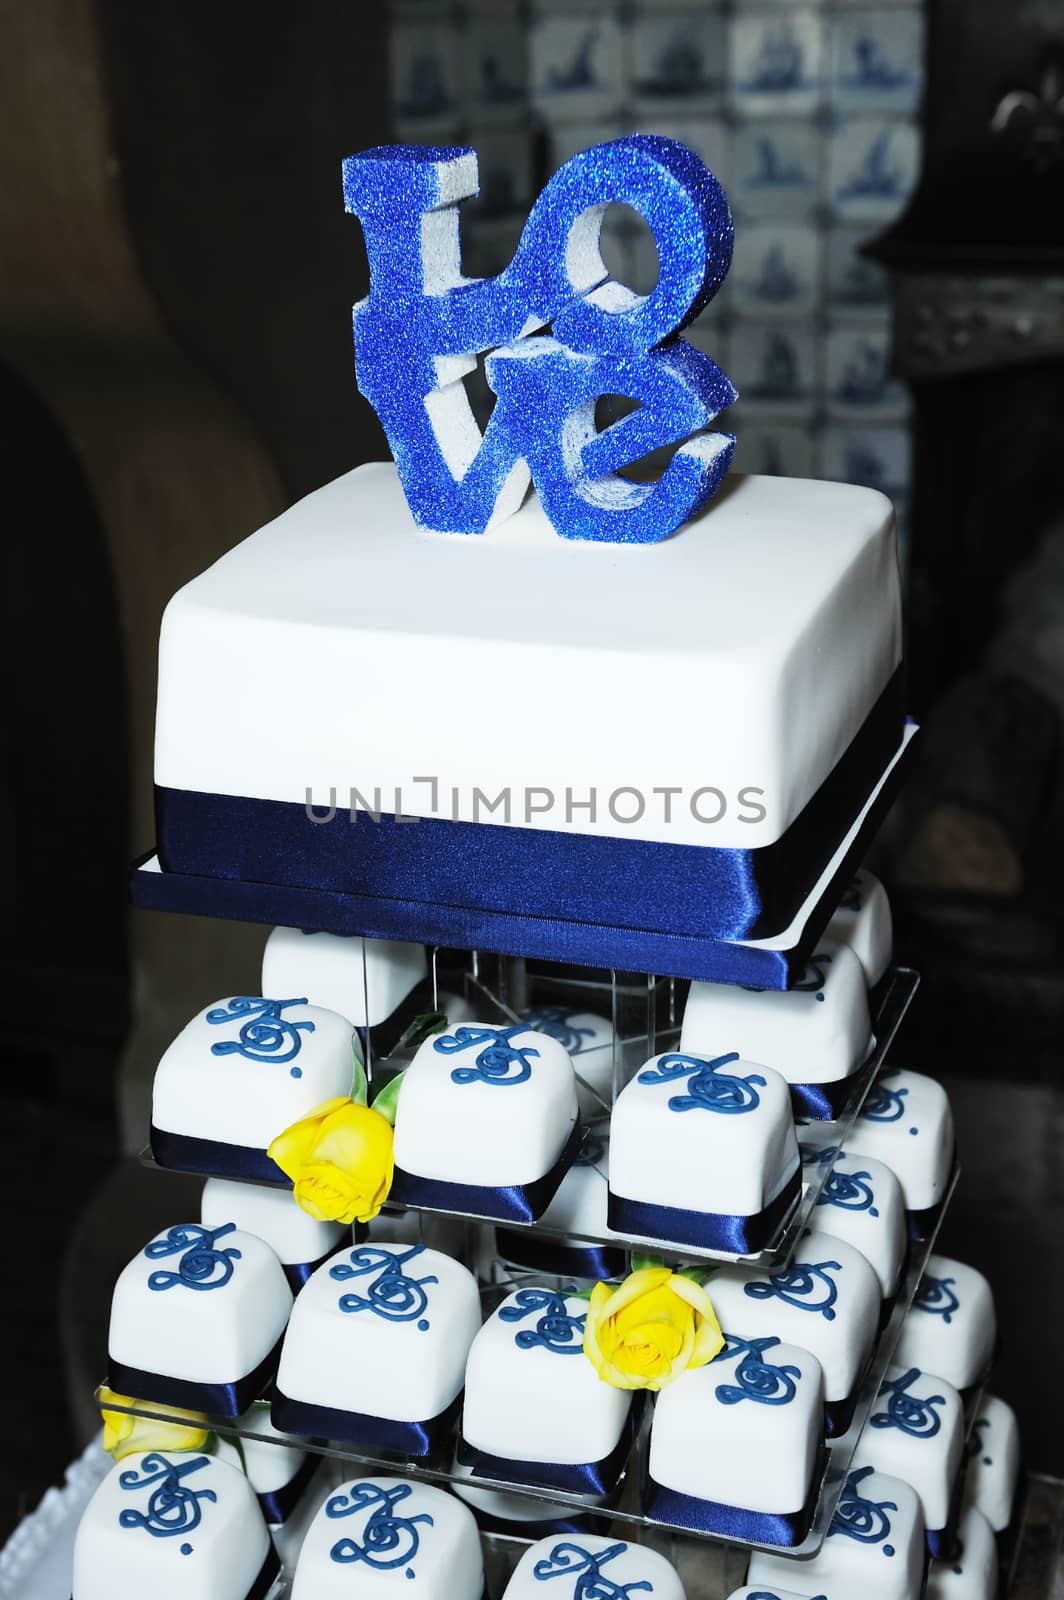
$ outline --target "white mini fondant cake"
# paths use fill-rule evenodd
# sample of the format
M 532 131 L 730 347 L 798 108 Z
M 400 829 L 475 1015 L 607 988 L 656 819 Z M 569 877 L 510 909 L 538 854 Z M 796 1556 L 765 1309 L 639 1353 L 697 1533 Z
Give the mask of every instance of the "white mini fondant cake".
M 685 1600 L 683 1585 L 675 1568 L 661 1555 L 643 1545 L 621 1539 L 589 1535 L 552 1535 L 531 1545 L 522 1556 L 504 1592 L 503 1600 L 592 1600 L 596 1596 L 627 1597 L 641 1591 L 652 1593 L 654 1600 Z
M 796 1546 L 806 1537 L 813 1517 L 822 1454 L 824 1391 L 820 1364 L 809 1351 L 768 1338 L 749 1340 L 731 1337 L 725 1328 L 725 1349 L 709 1364 L 682 1374 L 659 1393 L 654 1407 L 649 1456 L 650 1493 L 647 1512 L 657 1520 L 765 1543 Z
M 969 1507 L 963 1512 L 958 1529 L 958 1549 L 950 1558 L 930 1563 L 925 1600 L 997 1600 L 999 1593 L 999 1561 L 997 1544 L 993 1531 L 984 1516 L 976 1508 Z
M 395 1119 L 395 1180 L 391 1194 L 397 1202 L 427 1205 L 516 1220 L 530 1220 L 545 1210 L 578 1146 L 576 1081 L 569 1054 L 557 1040 L 522 1025 L 503 1026 L 473 1022 L 423 1040 L 403 1078 Z M 521 1190 L 520 1200 L 499 1191 Z
M 871 1024 L 864 971 L 850 948 L 822 940 L 797 986 L 785 992 L 751 990 L 727 984 L 692 983 L 684 1014 L 680 1048 L 684 1051 L 713 1055 L 725 1046 L 738 1050 L 745 1060 L 770 1066 L 797 1087 L 804 1114 L 827 1116 L 835 1114 L 826 1103 L 826 1086 L 842 1084 L 859 1068 L 867 1056 L 871 1040 Z M 818 1090 L 801 1091 L 806 1084 Z
M 995 1309 L 988 1280 L 974 1268 L 940 1255 L 931 1255 L 911 1308 L 905 1316 L 895 1358 L 897 1364 L 907 1367 L 913 1366 L 939 1374 L 962 1392 L 983 1379 L 991 1361 L 997 1338 Z
M 495 1229 L 497 1255 L 503 1260 L 539 1273 L 549 1273 L 572 1279 L 594 1279 L 622 1276 L 626 1269 L 626 1255 L 620 1235 L 616 1245 L 595 1242 L 608 1240 L 608 1181 L 609 1121 L 604 1121 L 587 1128 L 579 1160 L 570 1168 L 536 1229 Z
M 908 1213 L 917 1215 L 934 1209 L 944 1197 L 951 1175 L 955 1151 L 955 1137 L 952 1113 L 945 1090 L 934 1079 L 905 1069 L 886 1069 L 872 1087 L 847 1142 L 852 1154 L 877 1158 L 893 1169 L 901 1184 Z
M 879 1281 L 867 1261 L 854 1247 L 818 1228 L 806 1231 L 796 1248 L 791 1265 L 782 1271 L 770 1272 L 728 1266 L 713 1275 L 708 1287 L 721 1325 L 730 1334 L 749 1341 L 773 1336 L 815 1353 L 823 1370 L 828 1434 L 835 1436 L 848 1428 L 857 1389 L 877 1335 L 881 1300 Z
M 238 1420 L 239 1434 L 233 1437 L 219 1436 L 216 1447 L 218 1456 L 244 1471 L 258 1498 L 265 1520 L 272 1526 L 284 1525 L 297 1510 L 320 1462 L 320 1458 L 293 1444 L 271 1425 L 268 1402 L 258 1402 Z
M 827 927 L 827 937 L 850 947 L 860 961 L 870 988 L 875 986 L 884 975 L 891 961 L 893 941 L 892 918 L 887 894 L 880 880 L 866 869 L 860 869 Z
M 333 1012 L 307 1005 L 304 1000 L 239 996 L 221 1000 L 203 1010 L 181 1031 L 160 1060 L 154 1079 L 151 1148 L 160 1165 L 218 1176 L 284 1182 L 284 1175 L 265 1154 L 272 1140 L 324 1101 L 352 1092 L 355 1043 L 350 1022 Z
M 415 1594 L 423 1600 L 482 1600 L 484 1581 L 482 1556 L 476 1521 L 466 1505 L 445 1490 L 405 1479 L 380 1476 L 355 1479 L 344 1483 L 327 1497 L 307 1531 L 297 1563 L 291 1593 L 292 1600 L 352 1600 L 352 1596 Z
M 756 1553 L 750 1559 L 747 1582 L 755 1592 L 779 1585 L 784 1590 L 800 1580 L 802 1594 L 828 1600 L 919 1600 L 923 1589 L 925 1558 L 924 1526 L 919 1500 L 914 1490 L 903 1481 L 865 1468 L 850 1473 L 823 1545 L 816 1556 L 799 1564 L 775 1555 Z
M 614 1104 L 609 1151 L 609 1220 L 612 1227 L 627 1234 L 664 1239 L 706 1249 L 748 1253 L 769 1244 L 798 1195 L 800 1164 L 788 1089 L 780 1074 L 729 1054 L 712 1057 L 683 1053 L 655 1055 L 627 1084 Z
M 1008 1404 L 993 1394 L 986 1394 L 982 1399 L 971 1429 L 965 1487 L 965 1502 L 979 1509 L 995 1533 L 1003 1532 L 1011 1523 L 1020 1467 L 1020 1441 L 1016 1415 Z
M 274 1423 L 284 1432 L 340 1439 L 423 1455 L 430 1449 L 462 1387 L 466 1355 L 480 1324 L 479 1292 L 472 1274 L 453 1258 L 425 1247 L 370 1243 L 342 1252 L 315 1272 L 296 1301 L 282 1351 L 273 1409 Z
M 877 1471 L 903 1478 L 920 1497 L 931 1555 L 948 1555 L 956 1509 L 958 1477 L 963 1459 L 965 1426 L 962 1402 L 956 1389 L 945 1380 L 917 1369 L 892 1366 L 888 1371 L 852 1458 L 854 1468 L 871 1465 Z
M 429 969 L 423 945 L 277 927 L 267 939 L 262 962 L 263 993 L 303 995 L 311 1005 L 329 1010 L 345 1018 L 353 1028 L 374 1028 L 393 1015 Z
M 338 1223 L 317 1221 L 299 1207 L 289 1191 L 211 1177 L 205 1184 L 201 1199 L 201 1222 L 210 1229 L 231 1220 L 242 1231 L 254 1234 L 269 1244 L 279 1259 L 293 1288 L 297 1290 L 317 1265 L 351 1236 L 350 1228 Z
M 468 1351 L 461 1460 L 484 1468 L 485 1476 L 596 1495 L 610 1491 L 623 1465 L 623 1441 L 631 1407 L 631 1394 L 602 1382 L 582 1349 L 587 1302 L 544 1288 L 521 1288 L 509 1295 L 484 1324 Z
M 858 1249 L 876 1272 L 884 1299 L 894 1296 L 906 1257 L 908 1245 L 904 1198 L 899 1182 L 893 1171 L 881 1162 L 844 1152 L 839 1154 L 819 1196 L 815 1216 L 817 1224 Z
M 522 1018 L 528 1027 L 556 1039 L 571 1055 L 577 1079 L 577 1090 L 581 1114 L 589 1120 L 609 1112 L 613 1098 L 614 1034 L 613 1023 L 590 1012 L 555 1004 L 543 1004 L 523 1013 Z
M 481 1487 L 474 1481 L 472 1467 L 455 1459 L 452 1468 L 451 1490 L 472 1507 L 483 1532 L 519 1532 L 523 1536 L 531 1539 L 563 1527 L 576 1531 L 590 1526 L 597 1518 L 597 1509 L 602 1503 L 602 1496 L 587 1496 L 585 1510 L 568 1503 L 554 1503 L 526 1493 L 510 1493 Z
M 262 1240 L 227 1223 L 210 1230 L 199 1224 L 175 1225 L 151 1241 L 123 1270 L 114 1287 L 108 1339 L 109 1385 L 119 1392 L 197 1410 L 235 1417 L 263 1393 L 276 1368 L 277 1348 L 292 1308 L 292 1293 L 277 1255 Z
M 153 1600 L 253 1600 L 265 1595 L 279 1568 L 255 1494 L 242 1473 L 230 1464 L 205 1454 L 149 1452 L 124 1457 L 100 1484 L 81 1517 L 74 1545 L 72 1600 L 114 1600 L 117 1595 L 151 1596 Z

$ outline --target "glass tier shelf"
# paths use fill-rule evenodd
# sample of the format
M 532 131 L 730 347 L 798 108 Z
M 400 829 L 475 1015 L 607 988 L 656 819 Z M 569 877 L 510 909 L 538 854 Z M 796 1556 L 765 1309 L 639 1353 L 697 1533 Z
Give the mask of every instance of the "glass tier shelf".
M 696 1533 L 648 1518 L 641 1509 L 648 1456 L 650 1418 L 648 1407 L 627 1459 L 619 1484 L 607 1507 L 583 1497 L 478 1475 L 474 1481 L 454 1466 L 460 1424 L 456 1424 L 454 1434 L 429 1455 L 417 1460 L 378 1449 L 363 1449 L 345 1443 L 262 1433 L 245 1419 L 209 1418 L 210 1427 L 219 1434 L 289 1444 L 354 1464 L 354 1468 L 402 1475 L 433 1482 L 466 1482 L 480 1488 L 518 1495 L 526 1499 L 586 1512 L 598 1510 L 613 1522 L 682 1535 L 687 1538 L 757 1548 L 755 1543 Z M 827 1441 L 825 1465 L 812 1529 L 802 1545 L 789 1553 L 798 1558 L 817 1552 L 830 1526 L 860 1434 L 896 1348 L 903 1319 L 912 1302 L 936 1240 L 941 1220 L 955 1188 L 959 1169 L 955 1168 L 927 1239 L 911 1246 L 908 1262 L 889 1317 L 860 1386 L 858 1400 L 849 1430 L 840 1438 Z M 524 1274 L 484 1287 L 486 1310 L 490 1310 L 514 1285 L 527 1284 L 530 1276 Z M 137 1401 L 125 1408 L 108 1398 L 108 1409 L 168 1420 L 148 1402 Z

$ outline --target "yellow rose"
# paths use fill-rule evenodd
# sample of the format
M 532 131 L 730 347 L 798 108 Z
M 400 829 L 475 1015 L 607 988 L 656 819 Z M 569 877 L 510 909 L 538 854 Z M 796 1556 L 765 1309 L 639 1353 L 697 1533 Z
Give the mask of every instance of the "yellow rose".
M 585 1325 L 584 1350 L 602 1380 L 616 1388 L 658 1390 L 685 1371 L 707 1364 L 723 1347 L 724 1339 L 710 1299 L 701 1285 L 662 1266 L 633 1271 L 617 1289 L 598 1282 L 592 1291 Z
M 104 1426 L 103 1446 L 116 1462 L 131 1454 L 155 1450 L 168 1451 L 190 1451 L 203 1449 L 210 1436 L 206 1416 L 152 1403 L 152 1409 L 176 1420 L 169 1422 L 108 1409 L 105 1402 L 110 1401 L 123 1406 L 132 1406 L 143 1403 L 104 1387 L 97 1392 Z
M 367 1222 L 378 1214 L 390 1191 L 394 1170 L 392 1126 L 380 1112 L 342 1096 L 319 1105 L 273 1140 L 267 1154 L 293 1182 L 296 1203 L 317 1221 Z

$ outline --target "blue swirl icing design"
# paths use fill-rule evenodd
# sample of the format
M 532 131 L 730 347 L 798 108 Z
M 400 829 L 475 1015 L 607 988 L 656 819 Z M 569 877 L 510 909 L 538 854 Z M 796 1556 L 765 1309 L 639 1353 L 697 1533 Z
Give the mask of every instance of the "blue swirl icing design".
M 453 1082 L 462 1085 L 479 1082 L 495 1086 L 514 1086 L 531 1078 L 531 1060 L 539 1057 L 539 1051 L 530 1046 L 514 1047 L 512 1041 L 515 1036 L 529 1031 L 528 1025 L 522 1023 L 503 1028 L 460 1026 L 451 1034 L 442 1035 L 434 1040 L 434 1049 L 445 1055 L 480 1047 L 473 1066 L 454 1067 L 450 1075 Z
M 762 1076 L 754 1074 L 744 1077 L 725 1074 L 720 1069 L 741 1058 L 736 1051 L 711 1060 L 684 1054 L 669 1054 L 662 1056 L 656 1065 L 637 1074 L 639 1083 L 653 1086 L 671 1083 L 687 1078 L 686 1094 L 671 1097 L 668 1102 L 669 1110 L 680 1113 L 698 1109 L 725 1115 L 744 1114 L 755 1110 L 761 1102 L 755 1086 L 764 1086 L 766 1081 Z
M 241 1259 L 241 1251 L 235 1247 L 215 1249 L 217 1241 L 235 1230 L 235 1223 L 226 1223 L 212 1230 L 198 1224 L 178 1225 L 170 1228 L 165 1238 L 154 1240 L 145 1247 L 143 1254 L 148 1260 L 157 1260 L 180 1254 L 181 1258 L 176 1271 L 154 1271 L 148 1277 L 148 1289 L 155 1291 L 164 1291 L 178 1286 L 197 1291 L 208 1291 L 224 1287 L 234 1275 L 234 1261 Z
M 584 1049 L 583 1040 L 593 1038 L 595 1031 L 593 1027 L 575 1025 L 572 1019 L 583 1013 L 561 1007 L 543 1006 L 524 1013 L 524 1024 L 533 1031 L 541 1032 L 559 1042 L 570 1054 L 578 1053 Z
M 801 1378 L 801 1369 L 792 1365 L 775 1365 L 762 1359 L 765 1352 L 780 1345 L 781 1341 L 775 1337 L 747 1340 L 725 1333 L 725 1347 L 714 1360 L 719 1363 L 741 1356 L 734 1372 L 734 1384 L 718 1384 L 715 1391 L 716 1396 L 723 1404 L 732 1405 L 748 1400 L 767 1405 L 785 1405 L 793 1401 L 797 1392 L 796 1380 Z
M 817 1201 L 817 1205 L 832 1205 L 838 1208 L 857 1212 L 866 1211 L 873 1217 L 879 1217 L 879 1212 L 874 1203 L 875 1196 L 871 1186 L 870 1175 L 866 1170 L 850 1174 L 834 1169 L 828 1177 Z
M 616 1583 L 601 1570 L 630 1548 L 622 1541 L 594 1553 L 573 1541 L 563 1541 L 553 1547 L 548 1556 L 536 1562 L 533 1567 L 533 1579 L 539 1583 L 562 1577 L 577 1577 L 571 1600 L 625 1600 L 635 1592 L 653 1592 L 653 1584 L 647 1580 L 632 1581 L 626 1584 Z
M 339 1283 L 376 1274 L 362 1295 L 353 1292 L 342 1295 L 337 1303 L 342 1312 L 356 1314 L 367 1310 L 387 1321 L 395 1323 L 417 1322 L 418 1331 L 426 1331 L 430 1324 L 423 1318 L 429 1303 L 424 1286 L 438 1283 L 438 1277 L 431 1275 L 419 1279 L 407 1276 L 403 1268 L 424 1251 L 425 1245 L 417 1244 L 401 1254 L 370 1245 L 358 1246 L 350 1252 L 348 1261 L 329 1268 L 329 1276 Z
M 922 1376 L 921 1369 L 913 1367 L 894 1380 L 884 1380 L 879 1397 L 888 1396 L 886 1411 L 874 1413 L 871 1417 L 871 1425 L 878 1429 L 894 1428 L 916 1438 L 934 1438 L 941 1430 L 941 1417 L 934 1408 L 946 1404 L 944 1395 L 914 1396 L 907 1392 L 914 1382 Z
M 966 1444 L 966 1459 L 970 1461 L 975 1459 L 985 1447 L 985 1441 L 982 1433 L 982 1429 L 988 1429 L 991 1425 L 991 1419 L 987 1417 L 976 1418 L 973 1424 L 970 1435 Z M 983 1459 L 986 1465 L 992 1464 L 991 1458 L 987 1457 Z
M 548 1290 L 538 1289 L 524 1289 L 517 1292 L 514 1303 L 502 1307 L 499 1312 L 500 1320 L 513 1323 L 539 1313 L 535 1328 L 521 1329 L 515 1336 L 515 1344 L 522 1349 L 543 1348 L 556 1355 L 582 1354 L 586 1313 L 573 1317 L 567 1313 L 565 1296 Z
M 841 1264 L 830 1259 L 816 1264 L 796 1262 L 786 1269 L 769 1275 L 767 1280 L 744 1284 L 744 1293 L 751 1298 L 766 1300 L 776 1298 L 797 1309 L 822 1315 L 826 1321 L 834 1321 L 836 1314 L 834 1309 L 838 1296 L 838 1286 L 830 1276 L 830 1270 L 841 1271 Z
M 793 992 L 816 992 L 818 1000 L 823 998 L 822 992 L 826 982 L 826 970 L 833 958 L 830 952 L 822 951 L 817 953 L 807 962 L 802 979 L 793 985 Z
M 182 1481 L 210 1464 L 210 1457 L 200 1455 L 174 1462 L 158 1451 L 143 1456 L 138 1469 L 129 1469 L 120 1473 L 118 1482 L 123 1490 L 132 1493 L 152 1487 L 146 1511 L 125 1508 L 119 1513 L 119 1525 L 124 1528 L 140 1528 L 159 1539 L 186 1534 L 194 1530 L 202 1520 L 201 1501 L 217 1502 L 217 1493 L 210 1489 L 197 1490 Z
M 884 1123 L 893 1123 L 901 1120 L 905 1110 L 904 1102 L 909 1092 L 906 1086 L 892 1091 L 884 1082 L 878 1082 L 873 1085 L 868 1097 L 860 1113 L 862 1120 Z
M 212 1054 L 220 1056 L 236 1053 L 252 1061 L 271 1061 L 278 1064 L 292 1061 L 299 1053 L 302 1045 L 301 1032 L 314 1032 L 316 1026 L 311 1020 L 292 1021 L 282 1016 L 286 1007 L 308 1004 L 305 997 L 282 1000 L 273 1000 L 259 997 L 239 996 L 231 999 L 226 1007 L 214 1008 L 206 1013 L 206 1022 L 214 1027 L 246 1018 L 240 1029 L 238 1038 L 218 1041 L 211 1046 Z
M 913 1301 L 913 1309 L 932 1315 L 940 1315 L 946 1324 L 950 1324 L 954 1312 L 959 1309 L 960 1302 L 952 1287 L 956 1280 L 952 1277 L 938 1277 L 925 1273 L 921 1280 Z
M 333 1519 L 344 1518 L 372 1508 L 362 1531 L 362 1543 L 347 1535 L 330 1549 L 330 1560 L 340 1564 L 362 1563 L 374 1571 L 386 1571 L 404 1567 L 407 1579 L 415 1576 L 412 1564 L 417 1556 L 420 1543 L 419 1525 L 433 1526 L 434 1518 L 426 1512 L 407 1517 L 395 1515 L 395 1508 L 413 1493 L 409 1485 L 399 1484 L 387 1489 L 369 1482 L 355 1484 L 349 1493 L 333 1496 L 326 1503 L 326 1516 Z
M 864 1544 L 883 1544 L 883 1555 L 890 1557 L 894 1555 L 894 1548 L 884 1542 L 891 1533 L 891 1523 L 887 1512 L 897 1510 L 897 1503 L 888 1501 L 876 1502 L 861 1496 L 860 1484 L 875 1471 L 870 1465 L 850 1473 L 826 1537 L 842 1535 Z

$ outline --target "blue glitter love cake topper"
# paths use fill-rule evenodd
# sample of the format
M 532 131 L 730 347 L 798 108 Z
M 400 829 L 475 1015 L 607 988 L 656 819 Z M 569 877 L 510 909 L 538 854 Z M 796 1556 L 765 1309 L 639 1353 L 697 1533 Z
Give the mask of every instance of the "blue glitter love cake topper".
M 344 162 L 344 204 L 362 223 L 370 269 L 370 293 L 354 310 L 357 382 L 384 427 L 414 520 L 436 531 L 478 534 L 518 510 L 533 480 L 549 521 L 566 538 L 631 543 L 660 542 L 710 500 L 730 464 L 735 438 L 707 427 L 737 394 L 715 362 L 676 335 L 713 299 L 730 266 L 734 230 L 725 193 L 709 169 L 683 143 L 661 136 L 631 135 L 577 154 L 555 173 L 532 208 L 512 263 L 493 279 L 469 280 L 461 272 L 459 203 L 478 192 L 477 153 L 466 147 L 384 146 Z M 659 257 L 659 279 L 651 293 L 641 296 L 610 279 L 598 248 L 603 214 L 611 202 L 639 211 L 653 234 Z M 496 404 L 483 435 L 473 416 L 462 380 L 483 353 Z M 657 448 L 677 446 L 660 482 L 636 482 L 619 472 Z M 595 419 L 596 400 L 605 395 L 626 396 L 639 409 L 599 433 Z

